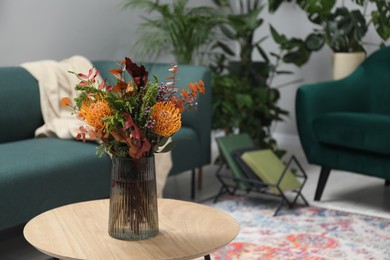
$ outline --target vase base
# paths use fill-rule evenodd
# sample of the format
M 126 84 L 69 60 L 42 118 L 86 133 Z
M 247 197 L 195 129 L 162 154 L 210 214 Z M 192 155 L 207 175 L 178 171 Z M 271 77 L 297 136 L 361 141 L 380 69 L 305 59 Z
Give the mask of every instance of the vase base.
M 146 231 L 140 231 L 140 232 L 136 234 L 132 232 L 125 232 L 127 231 L 121 232 L 109 232 L 109 235 L 113 238 L 121 240 L 132 241 L 145 240 L 150 239 L 158 235 L 159 231 L 158 230 L 154 230 L 150 231 L 144 230 Z

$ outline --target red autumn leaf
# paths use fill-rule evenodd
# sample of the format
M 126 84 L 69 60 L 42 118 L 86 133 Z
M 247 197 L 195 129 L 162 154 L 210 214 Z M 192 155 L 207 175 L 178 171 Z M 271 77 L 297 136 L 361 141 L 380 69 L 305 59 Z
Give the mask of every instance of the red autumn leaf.
M 139 66 L 137 64 L 133 63 L 131 59 L 127 57 L 125 59 L 126 69 L 131 76 L 132 76 L 133 80 L 137 86 L 141 87 L 145 86 L 148 80 L 148 73 L 143 65 Z
M 79 77 L 85 79 L 89 79 L 92 74 L 94 68 L 93 67 L 89 70 L 88 75 L 81 73 L 78 74 Z
M 112 73 L 115 78 L 122 82 L 124 81 L 123 76 L 122 78 L 122 73 L 123 71 L 119 68 L 115 69 L 108 70 L 110 71 L 108 72 Z

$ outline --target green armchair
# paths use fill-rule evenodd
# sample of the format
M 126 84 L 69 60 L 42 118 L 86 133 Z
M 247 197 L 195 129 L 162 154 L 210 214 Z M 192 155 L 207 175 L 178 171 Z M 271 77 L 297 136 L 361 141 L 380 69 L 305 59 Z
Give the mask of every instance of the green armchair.
M 341 80 L 302 85 L 298 90 L 296 98 L 296 117 L 299 136 L 306 157 L 309 163 L 321 166 L 321 169 L 314 200 L 319 201 L 321 197 L 331 170 L 335 169 L 383 178 L 387 187 L 390 183 L 390 46 L 379 50 L 371 55 L 349 76 Z

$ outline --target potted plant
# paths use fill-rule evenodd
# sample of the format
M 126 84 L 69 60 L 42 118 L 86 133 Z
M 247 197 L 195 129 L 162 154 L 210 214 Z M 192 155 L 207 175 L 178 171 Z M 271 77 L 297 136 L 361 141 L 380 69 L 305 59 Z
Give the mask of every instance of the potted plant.
M 170 53 L 175 57 L 178 64 L 197 64 L 202 63 L 202 57 L 207 52 L 209 44 L 213 41 L 213 35 L 212 31 L 216 23 L 216 10 L 211 7 L 187 7 L 188 0 L 178 0 L 172 1 L 172 4 L 161 3 L 157 0 L 125 0 L 124 8 L 140 8 L 145 9 L 150 13 L 154 13 L 154 18 L 146 17 L 140 27 L 141 36 L 137 41 L 135 45 L 136 50 L 143 56 L 157 56 L 163 52 Z
M 280 95 L 279 89 L 272 86 L 273 79 L 280 74 L 287 74 L 291 72 L 278 69 L 283 57 L 282 53 L 267 53 L 261 45 L 268 37 L 255 39 L 255 32 L 262 26 L 264 21 L 260 16 L 265 7 L 261 0 L 242 0 L 238 1 L 220 0 L 213 0 L 217 7 L 221 12 L 219 28 L 223 36 L 214 45 L 214 61 L 211 67 L 214 73 L 213 80 L 213 129 L 224 129 L 227 134 L 237 129 L 241 132 L 249 134 L 256 144 L 265 148 L 270 148 L 280 156 L 284 153 L 277 148 L 276 140 L 272 138 L 270 129 L 274 122 L 283 120 L 283 116 L 289 112 L 279 107 L 278 102 Z M 290 44 L 290 47 L 304 44 L 302 40 L 293 41 L 286 39 L 286 43 Z M 256 60 L 252 59 L 256 51 L 262 59 Z M 306 57 L 299 57 L 299 63 L 304 64 Z M 230 47 L 233 45 L 238 46 L 238 54 Z
M 384 42 L 390 37 L 390 19 L 389 14 L 390 10 L 390 6 L 388 2 L 379 0 L 350 0 L 349 3 L 354 8 L 347 8 L 344 0 L 341 6 L 336 5 L 336 0 L 295 0 L 301 9 L 306 12 L 308 19 L 316 26 L 305 40 L 305 44 L 308 50 L 313 52 L 319 50 L 326 45 L 333 51 L 334 77 L 336 79 L 341 78 L 352 72 L 361 61 L 365 58 L 366 52 L 363 42 L 363 38 L 367 33 L 368 29 L 372 24 L 382 41 L 379 46 L 384 46 Z M 285 0 L 269 0 L 271 12 L 276 11 Z M 369 3 L 377 7 L 372 11 L 370 16 L 366 15 Z M 344 59 L 352 59 L 353 63 L 344 61 Z M 347 64 L 349 64 L 350 68 L 346 68 Z M 340 67 L 344 71 L 339 71 Z
M 200 52 L 208 53 L 209 46 L 213 46 L 214 60 L 210 67 L 214 73 L 213 80 L 213 129 L 224 128 L 228 133 L 239 127 L 240 131 L 249 133 L 256 144 L 276 150 L 276 141 L 271 137 L 270 128 L 273 122 L 280 120 L 289 113 L 278 106 L 280 94 L 278 89 L 271 87 L 272 80 L 276 75 L 289 72 L 277 70 L 277 68 L 282 56 L 272 53 L 272 61 L 268 54 L 262 49 L 261 44 L 267 37 L 255 41 L 254 33 L 263 23 L 263 19 L 259 17 L 264 7 L 261 0 L 242 0 L 238 1 L 220 0 L 213 0 L 216 7 L 186 7 L 188 0 L 180 0 L 174 1 L 170 4 L 163 4 L 158 1 L 150 0 L 126 0 L 125 7 L 132 7 L 145 8 L 150 12 L 158 13 L 156 18 L 147 19 L 142 27 L 141 45 L 137 45 L 144 54 L 157 54 L 168 49 L 174 55 L 179 63 L 194 63 Z M 239 45 L 239 54 L 237 59 L 234 51 L 229 47 L 231 43 Z M 255 51 L 259 51 L 262 61 L 254 61 L 252 57 Z M 239 8 L 235 8 L 238 2 Z

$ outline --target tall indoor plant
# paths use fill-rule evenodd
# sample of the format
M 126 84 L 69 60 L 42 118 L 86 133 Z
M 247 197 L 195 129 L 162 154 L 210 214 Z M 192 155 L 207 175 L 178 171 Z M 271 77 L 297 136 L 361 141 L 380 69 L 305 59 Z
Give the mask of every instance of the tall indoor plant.
M 240 132 L 248 133 L 256 144 L 262 147 L 270 148 L 281 155 L 282 151 L 278 150 L 276 140 L 272 138 L 271 127 L 274 122 L 283 120 L 284 116 L 289 112 L 279 107 L 278 102 L 280 95 L 279 89 L 272 86 L 273 80 L 277 75 L 291 73 L 278 69 L 283 57 L 280 52 L 279 54 L 266 52 L 261 45 L 267 38 L 266 36 L 259 39 L 255 38 L 255 33 L 263 25 L 264 21 L 261 14 L 265 7 L 264 1 L 258 0 L 242 0 L 238 1 L 220 0 L 214 0 L 215 5 L 221 10 L 221 17 L 219 27 L 223 37 L 214 45 L 215 57 L 212 67 L 214 72 L 213 83 L 213 128 L 223 128 L 227 132 L 231 132 L 238 128 Z M 289 44 L 296 46 L 298 43 L 285 39 Z M 260 59 L 254 60 L 255 53 L 260 55 Z M 238 52 L 233 48 L 229 46 L 237 46 Z M 306 61 L 301 60 L 302 64 Z
M 171 53 L 176 59 L 176 63 L 181 64 L 201 64 L 203 56 L 208 53 L 210 44 L 213 40 L 213 32 L 216 22 L 217 13 L 214 8 L 201 6 L 199 7 L 188 7 L 188 0 L 175 0 L 170 4 L 166 3 L 162 3 L 158 0 L 124 0 L 124 8 L 136 8 L 145 10 L 149 13 L 147 18 L 145 18 L 139 29 L 140 37 L 137 41 L 135 46 L 137 51 L 144 56 L 152 57 L 163 53 Z

